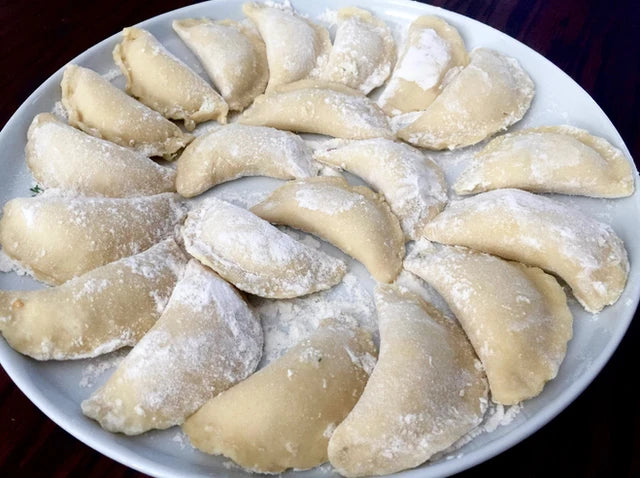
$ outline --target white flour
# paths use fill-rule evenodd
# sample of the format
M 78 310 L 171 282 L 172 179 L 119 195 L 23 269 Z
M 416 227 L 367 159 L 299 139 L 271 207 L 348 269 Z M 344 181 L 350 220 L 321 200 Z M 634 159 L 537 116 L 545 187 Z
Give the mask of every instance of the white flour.
M 461 438 L 448 448 L 433 456 L 429 461 L 433 462 L 443 458 L 447 460 L 456 459 L 461 457 L 465 454 L 455 452 L 483 433 L 490 433 L 494 431 L 499 427 L 506 426 L 512 422 L 520 412 L 523 406 L 519 404 L 506 407 L 500 404 L 489 402 L 488 408 L 486 412 L 482 423 Z
M 279 357 L 294 345 L 307 337 L 317 328 L 323 319 L 333 318 L 361 326 L 377 335 L 377 319 L 373 299 L 367 289 L 353 273 L 347 273 L 340 284 L 328 290 L 289 300 L 273 300 L 254 297 L 250 299 L 261 319 L 265 338 L 265 345 L 261 367 L 266 365 Z
M 87 361 L 87 365 L 83 368 L 81 378 L 78 384 L 80 388 L 92 388 L 96 386 L 98 380 L 108 371 L 117 367 L 127 355 L 131 348 L 123 348 L 109 354 L 100 356 Z

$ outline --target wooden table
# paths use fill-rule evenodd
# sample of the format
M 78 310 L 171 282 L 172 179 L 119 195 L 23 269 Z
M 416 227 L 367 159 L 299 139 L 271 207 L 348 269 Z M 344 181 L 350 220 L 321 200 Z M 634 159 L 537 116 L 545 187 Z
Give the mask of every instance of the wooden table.
M 636 0 L 437 0 L 432 3 L 471 17 L 509 34 L 543 54 L 577 81 L 596 100 L 618 129 L 638 164 L 640 157 L 640 3 Z M 547 426 L 523 442 L 497 457 L 462 474 L 469 477 L 489 474 L 538 477 L 553 474 L 568 476 L 640 476 L 640 396 L 631 388 L 636 386 L 640 361 L 640 325 L 637 314 L 616 354 L 589 388 L 571 405 Z M 0 41 L 3 64 L 0 75 L 0 125 L 4 124 L 31 92 L 60 67 L 89 47 L 124 27 L 192 2 L 163 0 L 116 2 L 105 1 L 29 1 L 1 0 L 0 5 Z M 43 415 L 15 386 L 0 368 L 0 476 L 37 476 L 120 477 L 143 476 L 101 455 L 69 435 Z

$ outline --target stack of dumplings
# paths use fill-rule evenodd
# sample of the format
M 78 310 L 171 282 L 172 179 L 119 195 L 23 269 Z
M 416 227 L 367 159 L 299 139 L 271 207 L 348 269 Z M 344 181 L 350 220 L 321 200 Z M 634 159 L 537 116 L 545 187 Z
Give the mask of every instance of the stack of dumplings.
M 78 405 L 84 414 L 110 432 L 134 435 L 178 425 L 200 451 L 229 458 L 248 471 L 268 473 L 307 469 L 329 462 L 344 477 L 384 475 L 420 466 L 481 425 L 490 404 L 515 405 L 539 395 L 559 371 L 573 335 L 573 316 L 568 304 L 569 291 L 586 311 L 594 314 L 617 302 L 625 288 L 630 267 L 624 243 L 613 228 L 542 192 L 617 199 L 634 193 L 634 172 L 628 157 L 606 140 L 571 125 L 543 125 L 505 132 L 525 116 L 535 95 L 535 83 L 517 59 L 484 47 L 468 51 L 463 34 L 441 17 L 426 15 L 413 19 L 402 44 L 396 44 L 392 26 L 368 10 L 350 6 L 337 11 L 333 40 L 327 27 L 287 5 L 250 2 L 233 18 L 174 18 L 171 29 L 201 64 L 204 78 L 142 27 L 125 27 L 112 55 L 126 82 L 124 91 L 91 69 L 69 63 L 61 78 L 61 100 L 67 119 L 44 112 L 34 118 L 26 134 L 25 164 L 44 193 L 6 202 L 0 220 L 1 253 L 47 287 L 33 291 L 0 290 L 0 332 L 13 350 L 39 361 L 88 359 L 126 347 L 133 347 L 105 383 Z M 307 296 L 339 286 L 358 260 L 376 285 L 370 299 L 377 312 L 379 334 L 372 334 L 347 309 L 328 318 L 260 370 L 264 344 L 270 339 L 251 303 L 251 295 L 276 301 Z M 270 177 L 270 189 L 249 207 L 240 207 L 217 194 L 227 183 L 251 176 Z M 468 157 L 454 184 L 447 184 L 441 150 L 460 150 L 482 142 Z M 315 248 L 285 226 L 311 234 L 339 249 Z M 445 313 L 426 300 L 426 282 L 449 306 Z M 400 285 L 399 274 L 413 274 L 412 290 Z M 312 141 L 298 133 L 322 135 Z

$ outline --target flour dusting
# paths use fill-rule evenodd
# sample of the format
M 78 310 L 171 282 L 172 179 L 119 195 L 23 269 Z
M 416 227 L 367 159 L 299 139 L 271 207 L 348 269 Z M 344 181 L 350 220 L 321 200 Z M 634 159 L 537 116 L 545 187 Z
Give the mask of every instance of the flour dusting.
M 265 346 L 262 362 L 260 366 L 264 366 L 281 356 L 290 348 L 307 337 L 316 330 L 324 319 L 332 318 L 362 327 L 377 335 L 377 318 L 373 298 L 367 289 L 353 273 L 347 273 L 344 277 L 342 283 L 331 289 L 302 297 L 286 300 L 275 300 L 253 297 L 249 298 L 261 318 L 265 339 Z
M 80 388 L 93 388 L 98 380 L 108 371 L 115 368 L 119 365 L 129 352 L 130 348 L 126 347 L 106 355 L 100 356 L 90 360 L 88 364 L 83 368 L 80 380 L 78 384 Z

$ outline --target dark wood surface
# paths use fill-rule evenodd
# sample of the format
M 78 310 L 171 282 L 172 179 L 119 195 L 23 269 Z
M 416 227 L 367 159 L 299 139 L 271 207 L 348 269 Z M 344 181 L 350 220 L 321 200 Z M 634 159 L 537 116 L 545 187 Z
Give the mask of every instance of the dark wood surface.
M 438 0 L 431 3 L 476 19 L 509 34 L 540 52 L 566 72 L 591 94 L 616 126 L 638 164 L 640 154 L 640 2 L 609 0 Z M 640 476 L 640 396 L 633 391 L 637 383 L 640 342 L 640 325 L 637 314 L 618 350 L 603 371 L 580 397 L 553 421 L 531 437 L 497 457 L 460 475 L 470 477 L 488 474 L 532 477 L 560 474 L 564 476 Z M 192 2 L 159 0 L 118 2 L 106 1 L 31 1 L 1 0 L 0 5 L 0 41 L 3 65 L 0 69 L 0 126 L 4 124 L 30 93 L 59 68 L 84 50 L 124 27 Z M 0 476 L 25 476 L 130 477 L 142 475 L 101 455 L 69 435 L 43 415 L 17 388 L 0 368 Z

